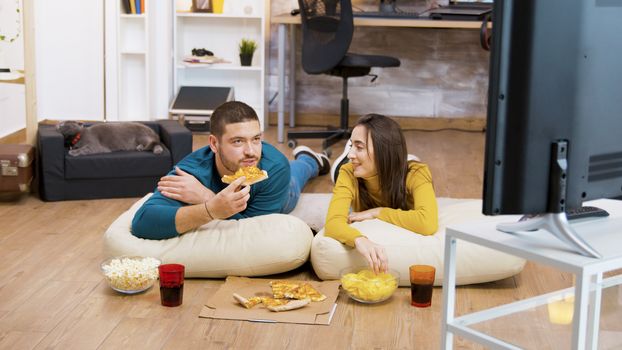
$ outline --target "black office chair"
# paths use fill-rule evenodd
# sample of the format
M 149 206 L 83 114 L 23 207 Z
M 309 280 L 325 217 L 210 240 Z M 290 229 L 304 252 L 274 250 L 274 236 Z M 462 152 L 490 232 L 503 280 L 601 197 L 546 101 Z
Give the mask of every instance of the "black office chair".
M 348 49 L 352 40 L 354 28 L 351 0 L 298 0 L 299 4 L 302 23 L 302 66 L 304 71 L 309 74 L 327 74 L 342 77 L 343 92 L 341 101 L 340 122 L 339 128 L 334 128 L 324 131 L 304 131 L 288 132 L 288 145 L 293 148 L 297 144 L 296 139 L 305 138 L 325 138 L 322 147 L 326 150 L 332 145 L 342 139 L 349 139 L 351 131 L 348 126 L 349 110 L 349 104 L 347 90 L 347 78 L 352 77 L 358 77 L 368 75 L 372 67 L 400 67 L 400 60 L 391 56 L 368 55 L 349 53 Z

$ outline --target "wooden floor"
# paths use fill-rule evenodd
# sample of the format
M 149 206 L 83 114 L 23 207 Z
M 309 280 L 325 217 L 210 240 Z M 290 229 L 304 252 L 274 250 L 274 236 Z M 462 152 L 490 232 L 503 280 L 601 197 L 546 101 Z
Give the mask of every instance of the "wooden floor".
M 441 288 L 435 288 L 432 308 L 419 309 L 409 306 L 409 288 L 400 288 L 389 302 L 371 306 L 355 303 L 343 295 L 339 295 L 337 311 L 330 326 L 255 323 L 235 321 L 201 319 L 197 317 L 202 306 L 224 281 L 196 279 L 186 281 L 183 306 L 175 308 L 160 307 L 158 289 L 153 288 L 145 293 L 133 296 L 119 295 L 107 286 L 99 270 L 99 263 L 103 260 L 102 235 L 111 222 L 134 203 L 137 198 L 88 201 L 42 202 L 35 196 L 26 196 L 14 202 L 0 202 L 0 258 L 0 328 L 0 349 L 42 349 L 46 348 L 105 349 L 434 349 L 439 347 L 441 319 Z M 431 167 L 438 196 L 461 198 L 479 198 L 481 194 L 484 134 L 454 131 L 425 132 L 407 131 L 409 151 L 417 155 Z M 569 286 L 571 281 L 569 276 L 540 266 L 528 264 L 524 271 L 515 277 L 493 283 L 458 288 L 456 311 L 461 314 Z M 495 323 L 482 327 L 518 341 L 521 346 L 537 349 L 568 348 L 568 342 L 556 337 L 534 337 L 524 334 L 544 325 L 537 322 Z M 306 192 L 329 192 L 332 186 L 327 175 L 312 181 L 306 188 Z M 316 279 L 309 264 L 282 276 L 304 279 Z M 470 349 L 480 347 L 456 337 L 457 348 Z M 195 138 L 195 148 L 205 145 L 206 137 L 198 134 Z M 273 127 L 265 135 L 270 143 L 276 140 Z M 319 151 L 319 141 L 304 142 Z M 333 158 L 341 153 L 342 143 L 335 147 Z M 285 145 L 278 146 L 287 155 L 291 152 Z

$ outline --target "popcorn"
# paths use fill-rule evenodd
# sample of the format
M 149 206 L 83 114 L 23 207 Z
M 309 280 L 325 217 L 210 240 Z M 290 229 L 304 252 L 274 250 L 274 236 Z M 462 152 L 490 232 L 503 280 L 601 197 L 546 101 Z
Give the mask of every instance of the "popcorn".
M 121 258 L 114 258 L 103 263 L 101 267 L 107 280 L 113 289 L 123 291 L 141 291 L 149 288 L 158 277 L 157 267 L 160 265 L 160 261 L 154 258 L 148 257 L 144 258 L 136 257 L 123 257 Z

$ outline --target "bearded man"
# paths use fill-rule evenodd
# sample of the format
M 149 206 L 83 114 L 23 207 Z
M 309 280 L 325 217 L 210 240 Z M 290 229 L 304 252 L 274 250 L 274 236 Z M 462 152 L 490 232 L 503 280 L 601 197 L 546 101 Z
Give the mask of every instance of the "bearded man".
M 132 234 L 137 237 L 148 239 L 166 239 L 178 236 L 214 220 L 221 219 L 241 219 L 275 213 L 289 213 L 294 209 L 304 186 L 312 177 L 329 173 L 330 167 L 328 157 L 322 153 L 317 153 L 305 146 L 300 146 L 293 150 L 295 160 L 290 161 L 273 146 L 263 141 L 258 117 L 251 107 L 241 102 L 234 101 L 224 103 L 215 110 L 210 119 L 209 145 L 192 153 L 180 161 L 169 174 L 161 178 L 154 193 L 142 206 L 135 215 L 132 222 Z M 267 179 L 249 186 L 244 186 L 245 177 L 240 177 L 228 185 L 222 181 L 223 175 L 234 175 L 239 168 L 254 166 L 268 173 Z

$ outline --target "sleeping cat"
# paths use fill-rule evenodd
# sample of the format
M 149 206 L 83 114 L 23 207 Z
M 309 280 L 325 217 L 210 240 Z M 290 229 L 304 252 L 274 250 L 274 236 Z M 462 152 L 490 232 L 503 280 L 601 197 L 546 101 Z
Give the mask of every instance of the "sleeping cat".
M 58 124 L 56 128 L 64 137 L 66 142 L 70 145 L 69 155 L 73 156 L 112 152 L 117 151 L 148 151 L 152 150 L 154 154 L 161 154 L 163 151 L 159 136 L 149 127 L 140 123 L 131 122 L 99 123 L 86 127 L 81 123 L 73 121 L 65 121 Z

